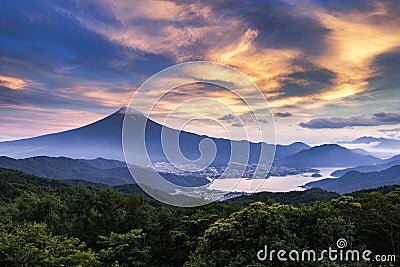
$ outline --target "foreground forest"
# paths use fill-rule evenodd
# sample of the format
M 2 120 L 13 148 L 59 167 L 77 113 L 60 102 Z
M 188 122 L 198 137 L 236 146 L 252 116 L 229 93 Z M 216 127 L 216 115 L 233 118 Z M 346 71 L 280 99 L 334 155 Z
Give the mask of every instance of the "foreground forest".
M 375 255 L 400 255 L 400 189 L 396 186 L 379 188 L 375 190 L 361 191 L 345 196 L 314 189 L 303 192 L 281 193 L 261 193 L 196 208 L 177 208 L 161 204 L 144 195 L 135 185 L 112 187 L 75 181 L 62 182 L 40 178 L 15 171 L 0 169 L 0 266 L 219 266 L 396 266 L 395 263 L 333 262 L 326 260 L 318 262 L 281 262 L 276 259 L 262 262 L 257 259 L 257 252 L 266 246 L 276 249 L 295 250 L 313 249 L 319 251 L 335 246 L 338 239 L 345 238 L 350 249 L 369 250 Z

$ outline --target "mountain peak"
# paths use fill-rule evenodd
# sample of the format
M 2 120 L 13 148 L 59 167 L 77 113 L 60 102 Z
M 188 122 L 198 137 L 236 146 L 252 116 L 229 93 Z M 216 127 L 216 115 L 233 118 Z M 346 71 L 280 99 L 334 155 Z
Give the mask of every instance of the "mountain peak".
M 316 146 L 306 150 L 301 151 L 295 154 L 284 159 L 284 163 L 288 166 L 296 166 L 319 167 L 334 167 L 345 166 L 343 167 L 377 164 L 382 163 L 381 159 L 370 156 L 363 156 L 356 153 L 344 147 L 340 146 L 336 144 L 323 144 L 325 145 Z
M 144 114 L 137 110 L 129 106 L 123 106 L 115 112 L 114 113 L 114 114 L 123 115 L 127 114 L 134 115 L 140 115 L 144 116 Z
M 316 150 L 319 149 L 338 149 L 345 150 L 347 149 L 337 144 L 324 144 L 322 145 L 316 146 L 310 149 Z

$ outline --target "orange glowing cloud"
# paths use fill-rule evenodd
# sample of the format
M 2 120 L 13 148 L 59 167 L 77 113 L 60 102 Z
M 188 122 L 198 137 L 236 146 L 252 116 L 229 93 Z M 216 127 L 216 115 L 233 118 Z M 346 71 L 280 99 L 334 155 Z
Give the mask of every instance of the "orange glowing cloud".
M 276 49 L 261 48 L 254 45 L 253 40 L 258 33 L 250 30 L 238 40 L 236 47 L 226 46 L 226 50 L 217 51 L 210 59 L 217 58 L 219 62 L 235 66 L 251 77 L 261 88 L 267 97 L 275 98 L 270 103 L 272 107 L 303 104 L 303 108 L 319 108 L 332 101 L 348 98 L 369 91 L 367 78 L 372 76 L 375 70 L 370 66 L 376 56 L 390 51 L 400 46 L 400 27 L 398 21 L 391 21 L 385 18 L 387 11 L 384 4 L 377 3 L 374 10 L 367 12 L 360 11 L 337 14 L 332 14 L 316 6 L 311 7 L 298 4 L 298 10 L 308 16 L 315 17 L 328 31 L 327 36 L 320 36 L 325 39 L 325 52 L 319 55 L 309 55 L 300 50 Z M 293 59 L 304 57 L 319 67 L 330 71 L 337 75 L 330 89 L 325 92 L 296 97 L 290 96 L 276 99 L 279 95 L 279 89 L 282 84 L 281 77 L 297 71 L 302 71 L 301 68 L 292 64 Z M 377 24 L 377 15 L 381 22 Z M 298 79 L 297 83 L 303 82 Z
M 371 20 L 373 16 L 386 16 L 386 11 L 383 4 L 376 3 L 376 10 L 367 13 L 363 13 L 358 11 L 340 15 L 323 12 L 318 13 L 317 16 L 322 24 L 332 31 L 329 37 L 329 49 L 327 53 L 314 59 L 318 64 L 322 65 L 338 74 L 335 86 L 327 93 L 320 96 L 323 100 L 331 100 L 349 97 L 367 90 L 368 86 L 367 78 L 373 74 L 374 70 L 371 66 L 373 59 L 377 56 L 400 46 L 400 28 L 398 22 L 392 22 L 382 19 L 382 23 L 377 23 Z
M 182 62 L 197 59 L 215 61 L 233 66 L 247 75 L 258 85 L 273 107 L 303 104 L 306 109 L 319 108 L 333 101 L 350 98 L 368 91 L 368 78 L 375 72 L 371 65 L 375 57 L 400 46 L 400 29 L 398 21 L 387 19 L 388 11 L 384 4 L 377 2 L 373 10 L 365 11 L 331 12 L 317 5 L 306 2 L 292 2 L 295 13 L 314 20 L 327 30 L 320 37 L 324 46 L 321 53 L 310 54 L 302 47 L 269 47 L 267 43 L 262 45 L 256 41 L 259 36 L 271 34 L 247 23 L 245 16 L 222 16 L 210 4 L 204 3 L 177 4 L 171 1 L 140 1 L 134 2 L 122 0 L 112 1 L 103 0 L 102 4 L 120 24 L 112 25 L 77 17 L 86 27 L 121 45 L 150 53 L 166 55 L 178 62 Z M 311 90 L 306 94 L 290 95 L 282 89 L 287 81 L 307 87 L 309 81 L 288 77 L 293 73 L 306 71 L 305 67 L 294 63 L 297 60 L 304 60 L 316 68 L 328 71 L 336 75 L 331 84 L 320 90 Z M 89 91 L 86 95 L 101 98 L 100 94 Z M 190 22 L 195 20 L 202 21 L 198 24 Z M 102 100 L 107 102 L 108 95 Z
M 6 87 L 10 89 L 16 90 L 20 90 L 24 88 L 27 84 L 27 82 L 21 79 L 12 77 L 4 76 L 0 76 L 0 86 Z

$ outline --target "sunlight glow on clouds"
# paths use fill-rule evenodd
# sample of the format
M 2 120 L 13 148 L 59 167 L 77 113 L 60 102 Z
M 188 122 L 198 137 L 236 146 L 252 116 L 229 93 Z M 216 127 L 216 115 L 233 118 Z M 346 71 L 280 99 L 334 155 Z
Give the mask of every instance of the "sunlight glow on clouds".
M 40 126 L 27 119 L 23 105 L 44 110 L 58 110 L 65 127 L 71 125 L 66 118 L 77 111 L 91 114 L 112 112 L 120 106 L 126 105 L 131 96 L 144 80 L 159 71 L 174 64 L 194 60 L 206 60 L 226 64 L 238 69 L 253 80 L 261 90 L 276 114 L 293 114 L 278 122 L 281 132 L 291 133 L 296 130 L 309 139 L 318 138 L 316 131 L 299 127 L 298 123 L 329 121 L 336 119 L 337 123 L 345 123 L 352 118 L 371 122 L 372 118 L 361 114 L 397 113 L 400 102 L 398 91 L 400 84 L 400 17 L 400 4 L 396 1 L 321 1 L 317 0 L 295 1 L 288 0 L 276 1 L 174 1 L 164 0 L 152 1 L 108 0 L 24 2 L 28 11 L 22 12 L 19 4 L 6 0 L 0 14 L 0 36 L 2 40 L 0 48 L 0 120 L 7 118 L 10 105 L 14 107 L 14 117 L 19 116 L 24 124 L 36 129 L 27 136 L 61 129 L 50 125 Z M 243 115 L 246 111 L 235 97 L 224 92 L 204 89 L 203 93 L 233 104 Z M 193 87 L 192 94 L 173 95 L 158 108 L 161 115 L 177 103 L 200 93 Z M 74 125 L 83 125 L 82 116 L 76 116 Z M 216 73 L 214 79 L 222 78 L 224 73 Z M 14 120 L 13 125 L 20 128 L 21 122 Z M 213 114 L 217 119 L 227 114 Z M 206 122 L 198 119 L 196 127 Z M 355 129 L 354 137 L 363 132 Z M 4 137 L 11 134 L 0 132 Z
M 294 8 L 304 17 L 309 17 L 320 23 L 327 31 L 321 38 L 325 46 L 324 53 L 315 55 L 307 53 L 302 47 L 296 49 L 270 48 L 268 44 L 262 45 L 254 41 L 261 35 L 272 34 L 250 26 L 245 16 L 225 16 L 215 9 L 212 2 L 180 4 L 169 1 L 139 1 L 135 2 L 121 0 L 117 1 L 102 1 L 101 4 L 105 10 L 109 10 L 110 16 L 120 23 L 112 25 L 77 17 L 88 29 L 98 32 L 113 41 L 128 47 L 151 53 L 168 55 L 174 58 L 176 62 L 198 59 L 215 61 L 236 67 L 254 80 L 271 100 L 271 105 L 275 107 L 298 104 L 305 101 L 319 101 L 318 108 L 329 101 L 351 97 L 365 92 L 369 89 L 367 79 L 374 73 L 370 63 L 376 56 L 400 45 L 398 21 L 377 22 L 377 18 L 383 18 L 388 14 L 384 3 L 376 3 L 372 11 L 353 11 L 338 13 L 323 9 L 316 4 L 304 5 L 300 2 L 294 4 Z M 297 72 L 306 72 L 305 67 L 294 63 L 298 59 L 308 61 L 317 68 L 328 70 L 337 75 L 332 84 L 315 92 L 300 96 L 288 96 L 281 89 L 290 74 Z M 293 82 L 308 87 L 308 83 L 299 79 Z M 199 24 L 194 21 L 200 20 Z
M 23 89 L 26 85 L 28 83 L 24 81 L 24 80 L 16 78 L 3 76 L 0 76 L 0 86 L 2 86 L 10 89 L 17 90 Z
M 316 14 L 322 24 L 331 30 L 328 43 L 329 49 L 327 53 L 316 59 L 318 63 L 325 66 L 338 74 L 335 86 L 328 92 L 320 97 L 325 100 L 332 100 L 338 98 L 345 98 L 366 91 L 368 87 L 367 79 L 372 75 L 374 70 L 371 67 L 372 60 L 378 55 L 391 50 L 400 45 L 400 39 L 396 37 L 400 35 L 400 30 L 398 23 L 394 22 L 377 23 L 372 19 L 376 16 L 386 16 L 386 11 L 382 4 L 377 4 L 376 9 L 369 13 L 358 12 L 351 12 L 343 14 L 331 14 L 321 11 Z
M 196 59 L 215 61 L 233 66 L 244 72 L 256 82 L 268 97 L 272 97 L 272 106 L 278 107 L 313 100 L 325 102 L 350 97 L 368 91 L 368 79 L 374 71 L 370 66 L 373 58 L 400 45 L 400 28 L 397 21 L 376 22 L 377 18 L 384 18 L 387 14 L 385 3 L 376 3 L 372 11 L 354 11 L 339 13 L 323 9 L 316 4 L 308 4 L 304 5 L 300 2 L 293 4 L 298 13 L 305 17 L 311 17 L 328 31 L 321 38 L 325 44 L 324 53 L 316 55 L 309 54 L 301 49 L 268 48 L 268 44 L 262 46 L 254 41 L 258 36 L 271 34 L 249 26 L 245 16 L 225 16 L 215 9 L 212 2 L 180 4 L 169 1 L 137 1 L 133 2 L 124 0 L 112 1 L 103 0 L 100 4 L 118 24 L 112 25 L 93 20 L 77 17 L 88 29 L 98 32 L 113 41 L 125 46 L 151 53 L 170 55 L 178 62 Z M 329 70 L 337 75 L 332 85 L 324 90 L 297 97 L 287 96 L 280 89 L 291 73 L 305 71 L 304 67 L 293 63 L 296 59 L 307 60 L 318 68 Z M 194 21 L 201 20 L 199 24 Z

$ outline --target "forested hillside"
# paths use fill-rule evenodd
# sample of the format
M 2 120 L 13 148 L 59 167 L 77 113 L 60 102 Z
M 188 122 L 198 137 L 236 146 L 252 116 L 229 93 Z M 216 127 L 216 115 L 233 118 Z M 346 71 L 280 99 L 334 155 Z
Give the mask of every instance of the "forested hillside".
M 389 187 L 355 193 L 351 196 L 340 196 L 320 190 L 277 194 L 265 193 L 195 208 L 177 208 L 164 205 L 152 200 L 133 185 L 114 187 L 72 181 L 68 182 L 44 179 L 10 170 L 0 169 L 0 266 L 279 266 L 345 266 L 352 266 L 351 262 L 296 262 L 258 261 L 256 253 L 266 245 L 275 249 L 309 249 L 322 250 L 335 245 L 338 238 L 345 238 L 352 249 L 369 249 L 375 254 L 400 254 L 400 188 Z

